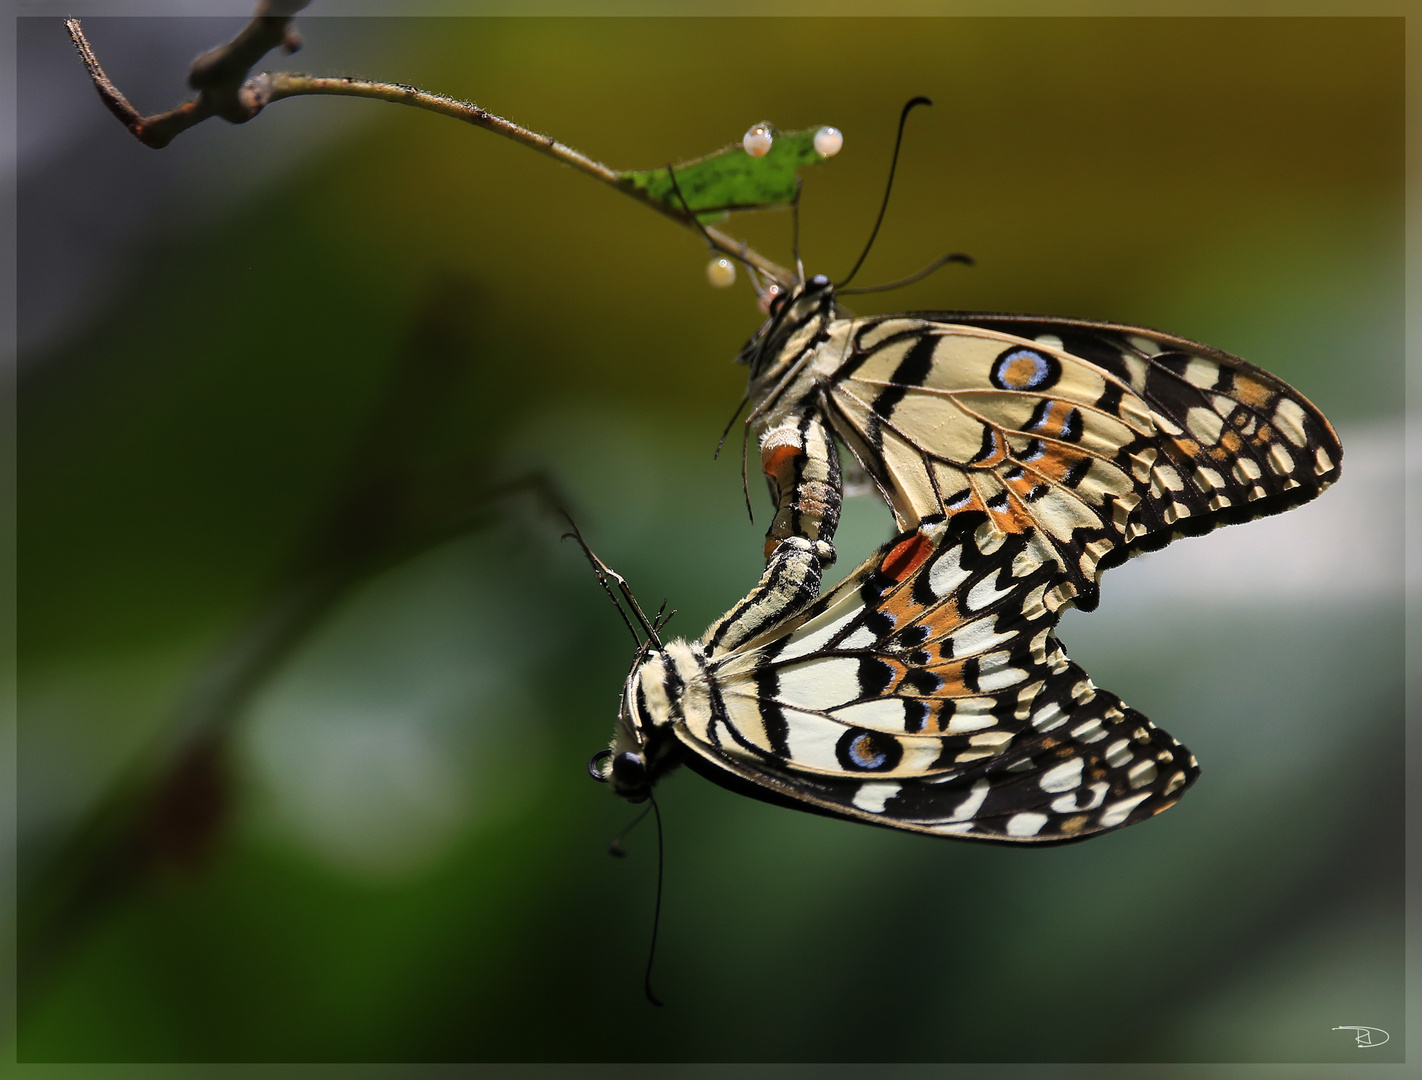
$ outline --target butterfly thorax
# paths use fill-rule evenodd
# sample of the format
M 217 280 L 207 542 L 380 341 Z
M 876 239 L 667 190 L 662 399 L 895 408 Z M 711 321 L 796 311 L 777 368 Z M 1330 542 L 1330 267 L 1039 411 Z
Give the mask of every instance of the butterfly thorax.
M 825 328 L 837 317 L 833 285 L 822 275 L 817 275 L 774 300 L 767 319 L 742 349 L 737 361 L 750 368 L 750 399 L 765 403 L 767 391 L 771 390 L 824 339 Z
M 686 725 L 686 709 L 696 712 L 708 707 L 709 689 L 702 649 L 683 640 L 673 640 L 661 649 L 649 651 L 635 664 L 625 684 L 622 704 L 603 776 L 620 796 L 634 802 L 644 801 L 657 781 L 681 762 L 681 747 L 673 728 Z

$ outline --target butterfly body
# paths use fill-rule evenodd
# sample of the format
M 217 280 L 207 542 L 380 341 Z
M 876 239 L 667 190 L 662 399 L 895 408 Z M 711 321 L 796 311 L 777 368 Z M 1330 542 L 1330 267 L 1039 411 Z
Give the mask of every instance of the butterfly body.
M 1078 608 L 1096 607 L 1101 572 L 1135 554 L 1158 548 L 1176 538 L 1285 509 L 1314 497 L 1337 478 L 1343 452 L 1323 414 L 1287 384 L 1227 353 L 1154 330 L 1085 320 L 969 312 L 930 312 L 856 318 L 838 317 L 830 283 L 817 277 L 799 288 L 741 353 L 750 367 L 751 425 L 778 510 L 767 538 L 767 555 L 784 535 L 817 535 L 815 518 L 796 530 L 794 509 L 804 499 L 784 473 L 785 444 L 803 431 L 801 474 L 840 473 L 832 442 L 842 440 L 877 485 L 903 530 L 930 516 L 982 512 L 1003 535 L 1031 533 L 1043 556 L 1057 563 Z
M 1094 608 L 1104 570 L 1142 551 L 1310 500 L 1337 478 L 1343 451 L 1323 414 L 1281 380 L 1221 351 L 1144 328 L 1081 320 L 958 311 L 851 317 L 838 309 L 829 280 L 817 276 L 785 293 L 740 356 L 750 369 L 748 433 L 755 436 L 775 511 L 765 544 L 767 567 L 757 586 L 696 642 L 659 642 L 653 626 L 629 677 L 614 742 L 595 759 L 594 774 L 634 801 L 645 799 L 659 776 L 680 763 L 733 790 L 799 809 L 923 833 L 1022 844 L 1069 842 L 1142 820 L 1172 805 L 1199 774 L 1192 754 L 1072 663 L 1054 632 L 1065 607 Z M 824 597 L 819 595 L 843 498 L 839 442 L 862 464 L 893 512 L 900 533 Z
M 718 783 L 768 801 L 916 832 L 1013 843 L 1049 843 L 1075 840 L 1150 816 L 1171 805 L 1198 772 L 1193 757 L 1175 740 L 1092 682 L 1065 655 L 1053 631 L 1066 598 L 1025 538 L 1000 539 L 981 514 L 930 520 L 888 543 L 825 597 L 788 603 L 771 622 L 756 627 L 728 615 L 696 642 L 674 641 L 647 653 L 630 675 L 606 779 L 625 797 L 640 801 L 665 771 L 683 762 Z M 784 571 L 778 554 L 761 584 Z M 809 552 L 807 541 L 785 543 L 784 548 Z

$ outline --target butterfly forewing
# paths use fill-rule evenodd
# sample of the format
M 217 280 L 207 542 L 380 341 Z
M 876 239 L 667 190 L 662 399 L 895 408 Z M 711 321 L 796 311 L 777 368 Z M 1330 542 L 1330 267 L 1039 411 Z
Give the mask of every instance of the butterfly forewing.
M 944 313 L 855 320 L 840 332 L 848 344 L 818 372 L 832 424 L 883 490 L 903 528 L 937 515 L 986 514 L 992 528 L 1006 535 L 1031 535 L 1043 555 L 1054 559 L 1079 607 L 1095 607 L 1101 570 L 1139 551 L 1157 548 L 1175 538 L 1284 509 L 1313 497 L 1337 477 L 1342 451 L 1329 424 L 1312 405 L 1280 380 L 1220 351 L 1141 328 L 1024 316 Z
M 761 639 L 707 658 L 714 702 L 709 715 L 679 732 L 686 743 L 717 770 L 699 770 L 726 784 L 726 772 L 764 799 L 807 803 L 824 812 L 906 829 L 994 840 L 1044 842 L 1071 840 L 1142 819 L 1171 804 L 1197 772 L 1189 752 L 1111 694 L 1097 689 L 1062 650 L 1052 630 L 1067 596 L 1053 562 L 1040 558 L 1029 531 L 1004 536 L 979 512 L 929 520 L 885 546 L 836 589 Z

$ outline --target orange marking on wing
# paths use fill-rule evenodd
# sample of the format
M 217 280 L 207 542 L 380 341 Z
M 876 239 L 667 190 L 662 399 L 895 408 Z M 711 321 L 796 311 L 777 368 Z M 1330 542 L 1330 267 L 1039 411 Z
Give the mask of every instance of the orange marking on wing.
M 880 603 L 879 610 L 893 618 L 895 627 L 902 628 L 915 623 L 925 612 L 925 607 L 913 598 L 911 588 L 902 587 L 896 589 Z
M 945 729 L 946 725 L 944 721 L 942 702 L 929 700 L 927 704 L 926 714 L 923 720 L 923 725 L 920 731 L 924 734 L 931 734 L 942 733 Z
M 907 666 L 901 662 L 879 655 L 877 659 L 891 668 L 891 680 L 884 692 L 885 696 L 898 692 L 899 686 L 907 672 Z
M 1034 527 L 1035 521 L 1025 509 L 1020 501 L 1009 497 L 1006 510 L 992 510 L 994 524 L 1002 531 L 1010 535 L 1020 534 Z
M 963 665 L 960 660 L 936 665 L 929 665 L 926 670 L 941 679 L 941 684 L 932 697 L 951 697 L 970 696 L 975 693 L 968 688 L 963 680 Z
M 964 623 L 955 600 L 949 599 L 920 618 L 917 623 L 929 629 L 929 637 L 925 640 L 924 645 L 935 643 L 950 635 Z
M 990 456 L 974 461 L 968 467 L 981 469 L 992 468 L 1000 464 L 1009 457 L 1010 449 L 1001 432 L 995 428 L 990 429 L 993 445 L 993 450 Z
M 932 551 L 932 544 L 928 537 L 920 532 L 898 543 L 881 561 L 880 571 L 896 583 L 902 581 L 921 565 Z
M 1023 465 L 1023 468 L 1042 475 L 1052 482 L 1061 483 L 1073 466 L 1079 463 L 1084 455 L 1079 452 L 1064 446 L 1052 445 L 1040 457 Z M 1027 486 L 1034 486 L 1035 481 Z
M 1257 408 L 1264 408 L 1272 398 L 1272 391 L 1264 384 L 1236 371 L 1231 395 L 1242 403 Z
M 1032 433 L 1045 435 L 1049 437 L 1061 437 L 1066 422 L 1075 407 L 1060 400 L 1050 399 L 1048 403 L 1048 410 L 1040 423 L 1029 429 Z

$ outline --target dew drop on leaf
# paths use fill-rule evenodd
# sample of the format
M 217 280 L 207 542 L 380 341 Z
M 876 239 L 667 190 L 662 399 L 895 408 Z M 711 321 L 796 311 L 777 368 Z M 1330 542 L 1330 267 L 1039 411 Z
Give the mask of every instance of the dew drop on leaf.
M 770 151 L 773 141 L 773 134 L 768 125 L 763 123 L 752 126 L 743 137 L 742 145 L 746 153 L 753 157 L 762 157 Z
M 813 142 L 815 151 L 822 157 L 828 158 L 837 154 L 843 146 L 843 134 L 836 128 L 829 125 L 819 128 L 814 137 Z

